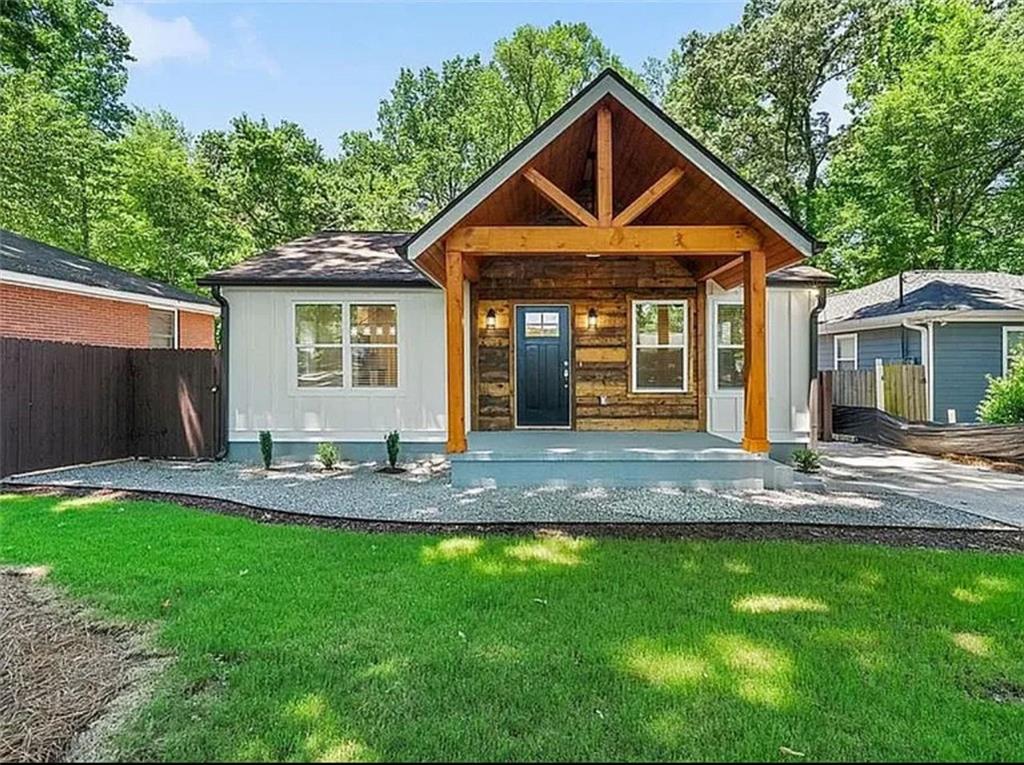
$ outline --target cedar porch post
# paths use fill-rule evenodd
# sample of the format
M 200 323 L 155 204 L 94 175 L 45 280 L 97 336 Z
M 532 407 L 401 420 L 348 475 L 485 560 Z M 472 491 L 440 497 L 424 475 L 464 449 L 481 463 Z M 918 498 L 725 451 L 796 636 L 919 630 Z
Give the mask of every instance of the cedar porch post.
M 465 351 L 463 286 L 464 282 L 464 267 L 463 252 L 448 250 L 445 257 L 446 265 L 445 296 L 446 308 L 447 394 L 447 452 L 452 453 L 465 452 L 467 448 L 465 430 Z
M 757 249 L 746 252 L 743 259 L 744 295 L 744 314 L 745 402 L 743 448 L 750 452 L 764 453 L 769 451 L 767 419 L 766 321 L 766 258 L 763 250 Z

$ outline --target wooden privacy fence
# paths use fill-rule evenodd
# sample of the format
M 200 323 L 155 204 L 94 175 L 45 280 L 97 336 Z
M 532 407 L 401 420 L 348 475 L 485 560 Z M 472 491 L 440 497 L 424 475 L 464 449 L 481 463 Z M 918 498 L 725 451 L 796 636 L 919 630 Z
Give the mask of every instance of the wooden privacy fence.
M 920 365 L 892 363 L 887 365 L 879 361 L 874 368 L 851 370 L 832 370 L 820 372 L 819 386 L 823 393 L 826 389 L 831 391 L 831 397 L 823 400 L 823 404 L 829 401 L 835 406 L 872 407 L 913 422 L 922 422 L 928 420 L 927 399 L 927 383 L 924 366 Z
M 873 408 L 861 407 L 835 406 L 833 414 L 833 432 L 855 436 L 864 440 L 915 452 L 934 455 L 954 454 L 1020 462 L 1024 462 L 1024 425 L 1004 425 L 912 423 Z
M 215 456 L 223 445 L 224 437 L 220 412 L 220 357 L 217 351 L 112 348 L 0 337 L 0 476 L 73 464 L 128 457 L 202 458 Z

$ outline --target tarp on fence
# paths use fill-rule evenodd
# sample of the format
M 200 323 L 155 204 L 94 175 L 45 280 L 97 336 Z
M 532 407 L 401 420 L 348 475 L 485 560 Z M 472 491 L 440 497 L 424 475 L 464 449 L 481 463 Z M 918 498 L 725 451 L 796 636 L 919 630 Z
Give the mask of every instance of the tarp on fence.
M 864 440 L 910 451 L 933 455 L 954 454 L 1024 462 L 1024 425 L 939 424 L 935 423 L 911 423 L 877 409 L 864 407 L 836 406 L 833 410 L 833 432 L 855 436 Z

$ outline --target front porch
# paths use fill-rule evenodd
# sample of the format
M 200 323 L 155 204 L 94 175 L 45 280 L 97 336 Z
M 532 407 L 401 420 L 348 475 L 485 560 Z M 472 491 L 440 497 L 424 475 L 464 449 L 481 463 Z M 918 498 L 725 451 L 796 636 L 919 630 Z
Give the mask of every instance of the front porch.
M 687 488 L 755 490 L 790 487 L 793 481 L 793 469 L 771 460 L 764 454 L 750 452 L 734 442 L 703 432 L 652 432 L 644 431 L 592 432 L 561 430 L 519 430 L 515 431 L 472 432 L 468 435 L 466 452 L 450 455 L 452 486 L 459 487 L 533 486 L 585 486 L 615 488 L 662 486 Z

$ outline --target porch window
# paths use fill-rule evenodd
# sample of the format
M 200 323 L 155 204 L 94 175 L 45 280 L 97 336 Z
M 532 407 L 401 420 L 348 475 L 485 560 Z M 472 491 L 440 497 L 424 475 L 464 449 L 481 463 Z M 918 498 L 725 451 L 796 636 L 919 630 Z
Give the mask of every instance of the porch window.
M 715 321 L 715 351 L 716 379 L 718 389 L 735 389 L 744 387 L 744 312 L 742 303 L 717 303 Z
M 350 308 L 350 347 L 353 387 L 366 387 L 385 388 L 398 386 L 398 357 L 397 306 L 393 304 L 352 304 Z
M 342 320 L 343 306 L 339 304 L 300 304 L 295 306 L 295 339 L 297 359 L 297 384 L 299 388 L 343 388 L 343 365 Z
M 633 390 L 639 392 L 683 392 L 687 390 L 688 301 L 638 301 L 633 303 L 632 374 Z
M 856 370 L 858 367 L 857 361 L 858 349 L 858 339 L 856 334 L 848 334 L 834 336 L 834 347 L 835 369 L 840 370 Z
M 1005 326 L 1003 329 L 1003 375 L 1008 374 L 1013 363 L 1018 357 L 1024 357 L 1024 326 Z
M 176 348 L 176 312 L 172 310 L 163 310 L 150 308 L 148 314 L 149 348 Z

